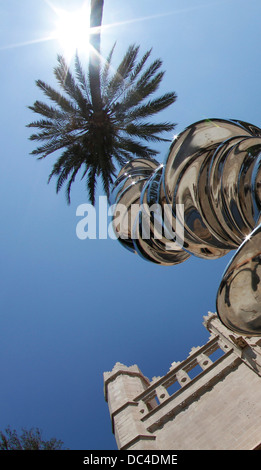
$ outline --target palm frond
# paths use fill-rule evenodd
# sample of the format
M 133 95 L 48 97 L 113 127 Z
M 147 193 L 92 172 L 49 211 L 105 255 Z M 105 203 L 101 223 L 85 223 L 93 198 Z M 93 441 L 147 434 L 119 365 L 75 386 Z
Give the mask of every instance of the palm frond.
M 54 175 L 55 176 L 59 175 L 59 174 L 64 166 L 69 154 L 71 153 L 71 149 L 64 151 L 63 153 L 58 159 L 53 166 L 53 168 L 50 174 L 49 173 L 48 181 L 46 182 L 50 183 L 50 182 Z
M 150 100 L 143 104 L 134 106 L 126 112 L 125 106 L 115 106 L 115 113 L 119 122 L 123 121 L 127 125 L 128 123 L 138 121 L 150 116 L 152 116 L 163 110 L 175 102 L 177 98 L 176 94 L 174 93 L 167 93 L 161 97 L 154 100 Z
M 135 62 L 138 52 L 139 48 L 132 45 L 128 49 L 111 80 L 108 84 L 107 89 L 106 99 L 107 105 L 111 105 L 111 103 L 117 101 L 118 97 L 122 92 L 128 85 L 126 81 L 132 70 L 135 64 Z
M 106 59 L 102 70 L 101 77 L 101 84 L 102 90 L 105 90 L 107 88 L 108 84 L 108 79 L 109 79 L 112 60 L 113 55 L 116 44 L 115 42 L 114 44 L 108 55 L 107 59 Z
M 92 205 L 95 205 L 95 196 L 96 182 L 97 170 L 95 167 L 91 167 L 89 171 L 88 172 L 86 181 L 87 185 L 87 190 L 89 195 L 89 199 L 90 199 Z
M 150 65 L 142 75 L 137 83 L 138 86 L 146 85 L 155 75 L 162 65 L 162 61 L 159 59 L 157 59 Z M 164 74 L 164 72 L 160 72 L 163 74 Z
M 89 89 L 88 82 L 86 77 L 86 73 L 84 73 L 78 54 L 79 53 L 76 53 L 75 58 L 75 73 L 78 80 L 79 84 L 84 92 L 89 103 L 91 102 L 89 91 Z
M 66 116 L 68 116 L 68 111 L 65 113 L 56 108 L 49 106 L 42 102 L 37 100 L 34 104 L 33 106 L 28 106 L 28 109 L 32 110 L 35 113 L 45 117 L 49 119 L 59 120 Z M 27 125 L 27 127 L 33 127 L 33 123 Z M 72 112 L 74 115 L 75 111 L 73 108 Z
M 131 158 L 133 158 L 133 156 L 138 157 L 145 158 L 149 158 L 158 154 L 158 151 L 150 148 L 131 138 L 125 137 L 120 137 L 118 141 L 118 148 L 128 153 Z
M 132 83 L 136 80 L 138 76 L 141 72 L 144 66 L 151 54 L 152 50 L 151 48 L 150 50 L 145 53 L 142 58 L 138 63 L 135 68 L 130 78 L 130 82 Z
M 62 95 L 53 88 L 41 80 L 36 80 L 36 84 L 44 93 L 48 98 L 56 103 L 63 111 L 68 112 L 75 112 L 75 108 L 70 100 L 69 100 Z
M 81 152 L 80 147 L 73 146 L 69 149 L 65 151 L 55 164 L 52 171 L 49 176 L 48 183 L 50 182 L 53 176 L 57 176 L 56 189 L 57 194 L 69 178 L 66 189 L 66 196 L 68 204 L 70 204 L 70 197 L 71 187 L 82 165 Z
M 73 76 L 66 62 L 64 57 L 58 54 L 58 66 L 54 68 L 54 73 L 58 82 L 63 89 L 77 104 L 81 111 L 86 112 L 86 110 L 90 108 L 90 103 L 85 95 L 84 96 L 81 90 Z
M 82 163 L 79 163 L 74 169 L 70 178 L 67 184 L 66 189 L 66 195 L 67 203 L 70 204 L 71 200 L 70 196 L 71 192 L 71 187 L 73 182 L 74 183 L 76 177 L 81 167 Z
M 63 148 L 71 145 L 73 141 L 73 140 L 68 134 L 67 136 L 61 135 L 59 139 L 55 138 L 53 138 L 47 142 L 47 143 L 42 146 L 37 148 L 32 151 L 32 155 L 43 155 L 40 157 L 38 157 L 38 159 L 42 159 L 54 152 Z
M 101 170 L 101 176 L 103 185 L 103 189 L 108 198 L 109 197 L 111 184 L 113 183 L 112 172 L 109 170 L 105 168 Z
M 141 103 L 152 94 L 156 92 L 164 75 L 164 72 L 159 72 L 156 76 L 151 78 L 150 80 L 146 80 L 146 77 L 142 77 L 135 85 L 129 89 L 125 97 L 124 102 L 121 107 L 123 111 L 128 110 L 136 106 L 137 106 Z
M 148 117 L 158 113 L 166 108 L 175 102 L 178 96 L 174 93 L 166 93 L 166 94 L 159 98 L 154 100 L 150 100 L 143 105 L 137 106 L 128 113 L 128 119 L 131 121 L 135 121 L 135 120 Z
M 157 142 L 164 141 L 170 141 L 166 139 L 165 139 L 160 136 L 156 135 L 161 133 L 164 132 L 169 132 L 174 129 L 174 125 L 169 123 L 149 124 L 150 123 L 140 124 L 136 124 L 132 123 L 128 125 L 127 125 L 125 129 L 126 133 L 131 136 L 135 136 L 143 139 L 147 141 L 153 141 Z
M 122 149 L 115 148 L 113 154 L 114 158 L 116 161 L 120 166 L 121 167 L 125 165 L 130 158 L 130 156 L 128 152 Z
M 26 126 L 29 128 L 33 128 L 35 127 L 41 129 L 45 129 L 52 128 L 53 126 L 53 121 L 47 120 L 43 120 L 43 119 L 31 123 Z

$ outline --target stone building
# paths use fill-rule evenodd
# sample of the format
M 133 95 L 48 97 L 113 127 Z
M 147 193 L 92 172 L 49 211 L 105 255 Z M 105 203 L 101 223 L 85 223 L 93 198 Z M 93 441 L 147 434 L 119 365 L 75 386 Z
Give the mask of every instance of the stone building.
M 118 449 L 131 450 L 226 450 L 261 450 L 261 337 L 242 337 L 233 333 L 221 324 L 216 314 L 210 313 L 204 319 L 204 325 L 210 333 L 209 341 L 201 347 L 193 348 L 186 360 L 172 364 L 168 373 L 162 377 L 156 377 L 149 381 L 135 365 L 128 367 L 118 362 L 111 371 L 104 373 L 104 391 L 110 414 Z

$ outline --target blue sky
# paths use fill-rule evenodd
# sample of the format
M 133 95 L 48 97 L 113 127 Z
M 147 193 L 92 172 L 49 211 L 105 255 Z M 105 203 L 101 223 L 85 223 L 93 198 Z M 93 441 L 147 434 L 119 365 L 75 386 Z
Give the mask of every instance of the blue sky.
M 0 333 L 1 381 L 0 394 L 1 412 L 0 429 L 40 426 L 46 438 L 54 436 L 64 441 L 66 447 L 73 449 L 116 449 L 108 409 L 103 397 L 103 372 L 111 370 L 117 360 L 127 365 L 137 364 L 148 378 L 165 374 L 172 363 L 186 358 L 192 346 L 203 345 L 209 336 L 202 325 L 203 315 L 215 310 L 216 293 L 223 272 L 233 253 L 217 261 L 206 261 L 193 257 L 178 266 L 158 267 L 128 252 L 115 240 L 79 240 L 76 235 L 78 205 L 88 202 L 83 183 L 76 184 L 72 190 L 72 203 L 68 206 L 63 192 L 56 196 L 54 182 L 47 186 L 47 179 L 53 163 L 52 157 L 39 162 L 30 153 L 34 147 L 28 139 L 30 132 L 25 126 L 35 118 L 27 107 L 41 97 L 34 81 L 39 78 L 54 86 L 53 68 L 56 64 L 56 57 L 62 50 L 58 40 L 44 40 L 54 28 L 55 14 L 48 1 L 41 0 L 0 0 L 1 122 L 0 194 L 1 206 L 1 242 Z M 177 91 L 178 101 L 161 115 L 161 119 L 177 122 L 176 134 L 192 122 L 206 118 L 235 118 L 261 126 L 261 103 L 260 28 L 261 4 L 259 0 L 160 0 L 105 0 L 103 25 L 115 25 L 103 31 L 102 50 L 105 57 L 116 40 L 115 63 L 131 43 L 141 44 L 141 52 L 153 47 L 153 58 L 161 57 L 166 72 L 161 91 Z M 82 1 L 51 0 L 53 5 L 65 9 L 81 7 Z M 168 143 L 160 144 L 159 161 L 163 161 L 168 149 Z

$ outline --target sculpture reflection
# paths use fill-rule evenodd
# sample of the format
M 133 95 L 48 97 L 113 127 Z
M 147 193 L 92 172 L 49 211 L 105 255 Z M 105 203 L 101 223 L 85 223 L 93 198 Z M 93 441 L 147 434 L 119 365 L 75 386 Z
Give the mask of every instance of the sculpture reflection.
M 259 223 L 261 204 L 260 174 L 261 158 L 261 129 L 251 124 L 234 120 L 211 119 L 197 122 L 186 128 L 172 143 L 164 165 L 159 165 L 155 160 L 139 159 L 129 162 L 121 171 L 115 183 L 112 196 L 115 207 L 114 230 L 120 242 L 127 248 L 137 253 L 145 259 L 161 265 L 172 265 L 183 262 L 191 255 L 206 259 L 215 259 L 223 256 L 232 250 L 237 250 L 223 276 L 217 295 L 217 312 L 222 322 L 229 328 L 238 333 L 248 335 L 261 335 L 261 266 L 261 230 Z M 122 204 L 126 207 L 125 216 L 117 216 L 117 208 Z M 182 238 L 177 236 L 181 225 L 183 229 Z M 180 206 L 184 209 L 182 217 L 179 210 Z

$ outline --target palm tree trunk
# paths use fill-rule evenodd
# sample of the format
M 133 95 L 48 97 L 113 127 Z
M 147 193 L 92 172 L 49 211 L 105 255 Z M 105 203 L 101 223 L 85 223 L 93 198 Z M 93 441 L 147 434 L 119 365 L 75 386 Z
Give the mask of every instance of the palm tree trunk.
M 100 48 L 101 36 L 100 29 L 102 22 L 104 0 L 91 0 L 90 24 L 90 28 L 95 28 L 90 36 L 90 45 L 89 68 L 89 75 L 90 89 L 93 108 L 97 112 L 101 111 L 102 107 L 101 87 L 100 80 Z

